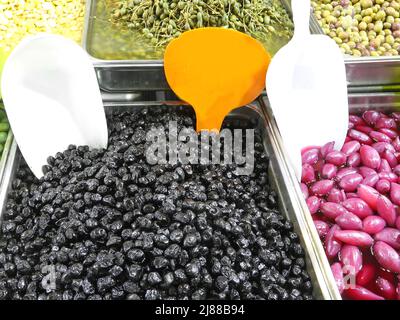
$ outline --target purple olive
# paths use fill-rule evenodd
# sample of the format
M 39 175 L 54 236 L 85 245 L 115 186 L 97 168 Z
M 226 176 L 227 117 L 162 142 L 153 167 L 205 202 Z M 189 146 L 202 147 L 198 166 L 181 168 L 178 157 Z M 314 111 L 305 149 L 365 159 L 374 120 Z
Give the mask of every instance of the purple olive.
M 371 175 L 374 175 L 378 173 L 375 170 L 365 166 L 363 166 L 359 168 L 359 173 L 365 178 Z
M 389 137 L 389 138 L 394 139 L 398 136 L 397 132 L 391 129 L 387 128 L 383 128 L 379 129 L 379 133 L 380 132 L 384 134 Z

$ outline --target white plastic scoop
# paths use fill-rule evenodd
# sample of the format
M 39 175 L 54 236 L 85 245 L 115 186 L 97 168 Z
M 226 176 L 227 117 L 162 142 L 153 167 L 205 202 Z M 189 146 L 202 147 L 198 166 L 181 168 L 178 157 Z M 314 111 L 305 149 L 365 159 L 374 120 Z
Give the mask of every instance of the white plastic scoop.
M 56 35 L 40 34 L 41 35 L 27 37 L 14 49 L 5 63 L 2 76 L 1 87 L 4 103 L 12 130 L 23 156 L 36 177 L 43 177 L 42 166 L 46 164 L 47 157 L 65 149 L 71 144 L 80 145 L 87 145 L 94 148 L 106 148 L 108 139 L 107 123 L 95 72 L 92 62 L 84 50 L 71 40 Z
M 321 146 L 329 142 L 335 141 L 335 149 L 341 149 L 346 136 L 348 123 L 348 104 L 346 74 L 343 56 L 336 43 L 326 35 L 311 35 L 309 30 L 310 8 L 310 0 L 292 0 L 292 8 L 295 30 L 292 40 L 274 56 L 268 69 L 266 80 L 266 86 L 267 94 L 287 152 L 298 179 L 301 177 L 301 149 L 310 146 Z

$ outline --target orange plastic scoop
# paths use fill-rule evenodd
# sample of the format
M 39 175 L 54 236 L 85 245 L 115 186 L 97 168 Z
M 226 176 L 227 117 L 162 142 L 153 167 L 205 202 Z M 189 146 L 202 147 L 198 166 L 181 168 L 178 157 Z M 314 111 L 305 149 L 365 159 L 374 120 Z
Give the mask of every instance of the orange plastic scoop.
M 250 103 L 260 94 L 265 86 L 265 76 L 271 58 L 264 48 L 261 43 L 249 36 L 237 31 L 220 28 L 200 28 L 184 33 L 167 46 L 164 57 L 164 68 L 167 80 L 171 88 L 179 98 L 193 106 L 196 112 L 197 126 L 197 131 L 206 130 L 219 130 L 226 115 L 233 109 Z

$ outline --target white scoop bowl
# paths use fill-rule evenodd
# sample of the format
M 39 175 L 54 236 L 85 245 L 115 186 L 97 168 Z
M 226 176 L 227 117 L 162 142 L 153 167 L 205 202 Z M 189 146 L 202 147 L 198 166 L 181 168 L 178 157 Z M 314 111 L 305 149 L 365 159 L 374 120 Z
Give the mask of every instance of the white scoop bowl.
M 269 66 L 266 79 L 267 94 L 288 155 L 299 181 L 301 177 L 301 149 L 310 146 L 321 146 L 329 142 L 335 141 L 335 149 L 341 149 L 346 137 L 348 122 L 348 104 L 346 72 L 342 53 L 335 42 L 327 36 L 321 35 L 311 35 L 309 30 L 310 8 L 310 0 L 292 0 L 292 8 L 295 30 L 292 40 L 274 56 Z
M 71 144 L 80 145 L 87 145 L 94 148 L 106 148 L 108 139 L 107 123 L 96 76 L 93 65 L 85 51 L 73 41 L 57 35 L 39 34 L 41 35 L 27 37 L 16 47 L 7 60 L 3 70 L 1 86 L 4 103 L 12 130 L 24 158 L 36 177 L 43 177 L 42 166 L 46 164 L 47 157 L 65 149 Z

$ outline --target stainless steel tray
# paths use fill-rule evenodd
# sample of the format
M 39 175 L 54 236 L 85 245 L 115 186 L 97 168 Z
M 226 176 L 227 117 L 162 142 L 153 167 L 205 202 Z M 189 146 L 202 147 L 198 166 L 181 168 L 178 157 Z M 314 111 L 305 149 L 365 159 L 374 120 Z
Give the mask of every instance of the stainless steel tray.
M 96 54 L 97 50 L 107 50 L 118 56 L 118 50 L 133 50 L 132 44 L 135 40 L 131 38 L 127 40 L 116 30 L 111 30 L 103 37 L 98 36 L 98 32 L 105 29 L 109 23 L 104 2 L 106 0 L 86 0 L 86 8 L 85 21 L 82 40 L 82 46 L 92 58 L 96 71 L 100 87 L 104 90 L 110 92 L 128 92 L 141 91 L 168 90 L 170 89 L 165 78 L 163 67 L 163 61 L 156 58 L 152 60 L 126 60 L 122 57 L 118 60 L 108 60 L 101 54 Z M 291 15 L 290 0 L 280 0 L 290 15 Z M 276 50 L 280 47 L 285 44 L 279 37 L 273 41 L 281 41 Z
M 245 118 L 261 130 L 262 135 L 264 139 L 264 146 L 270 158 L 269 175 L 271 184 L 275 189 L 278 195 L 281 212 L 293 223 L 295 230 L 299 236 L 306 255 L 307 269 L 311 277 L 314 288 L 314 297 L 317 299 L 340 299 L 340 295 L 337 291 L 330 269 L 325 257 L 316 232 L 311 226 L 312 222 L 304 212 L 303 203 L 297 199 L 298 195 L 292 190 L 296 186 L 291 178 L 287 165 L 283 158 L 284 155 L 279 144 L 279 136 L 275 126 L 271 121 L 270 115 L 261 107 L 262 103 L 256 102 L 246 107 L 238 109 L 228 116 L 232 120 Z M 4 178 L 1 183 L 0 196 L 0 221 L 6 205 L 7 199 L 7 195 L 11 187 L 13 179 L 21 159 L 21 155 L 14 140 L 8 154 L 6 167 L 4 173 Z M 180 102 L 128 102 L 122 95 L 119 101 L 111 101 L 105 102 L 105 107 L 107 112 L 117 112 L 131 110 L 138 110 L 144 106 L 165 105 L 163 104 L 176 105 Z
M 310 249 L 315 251 L 321 265 L 321 269 L 330 274 L 330 267 L 315 227 L 304 198 L 301 191 L 300 186 L 293 170 L 289 165 L 286 159 L 288 159 L 272 110 L 269 105 L 268 98 L 265 96 L 261 98 L 263 107 L 265 111 L 271 137 L 275 139 L 273 147 L 277 149 L 277 153 L 281 154 L 280 161 L 284 163 L 280 166 L 286 170 L 284 175 L 286 179 L 285 183 L 287 188 L 291 189 L 290 197 L 290 201 L 298 210 L 303 212 L 303 214 L 299 213 L 305 225 L 301 228 L 308 234 L 311 239 L 310 245 Z M 349 112 L 353 114 L 360 114 L 368 110 L 376 110 L 384 112 L 400 111 L 400 95 L 395 93 L 355 93 L 349 95 Z M 330 285 L 334 283 L 330 275 L 325 275 L 327 283 Z M 330 288 L 335 297 L 339 299 L 339 292 L 332 288 Z
M 363 87 L 362 91 L 376 92 L 391 91 L 400 91 L 400 56 L 384 57 L 353 57 L 349 55 L 345 55 L 345 60 L 348 86 L 355 89 L 352 91 L 357 91 L 357 87 Z M 315 34 L 325 34 L 314 16 L 312 16 L 312 22 L 311 31 Z

